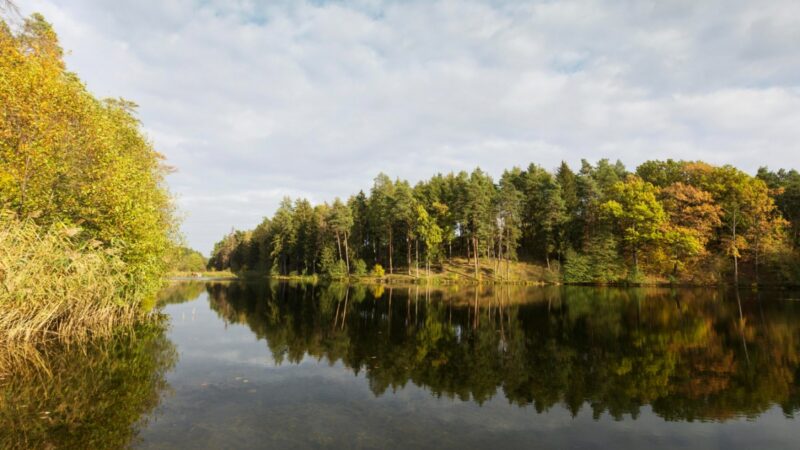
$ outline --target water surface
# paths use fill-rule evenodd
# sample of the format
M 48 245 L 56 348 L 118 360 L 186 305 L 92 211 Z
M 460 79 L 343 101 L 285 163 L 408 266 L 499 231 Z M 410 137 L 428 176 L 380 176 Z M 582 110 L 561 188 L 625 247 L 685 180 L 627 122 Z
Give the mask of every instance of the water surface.
M 353 287 L 231 282 L 174 284 L 162 296 L 161 305 L 170 325 L 140 358 L 152 372 L 146 384 L 136 372 L 137 390 L 149 400 L 123 419 L 107 425 L 110 448 L 127 439 L 134 448 L 555 448 L 798 448 L 800 433 L 793 416 L 800 406 L 800 303 L 791 292 L 728 292 L 710 289 L 547 287 L 424 288 Z M 106 402 L 112 404 L 127 391 L 124 383 Z M 92 375 L 78 371 L 77 378 L 92 379 Z M 117 374 L 120 382 L 128 383 L 125 372 Z M 107 359 L 125 359 L 112 353 Z

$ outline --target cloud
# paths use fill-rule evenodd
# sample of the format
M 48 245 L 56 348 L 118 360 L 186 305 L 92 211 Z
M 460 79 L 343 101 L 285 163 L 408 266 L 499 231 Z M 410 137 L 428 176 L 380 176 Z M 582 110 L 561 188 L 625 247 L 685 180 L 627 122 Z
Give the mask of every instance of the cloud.
M 751 171 L 762 165 L 796 166 L 800 126 L 800 31 L 793 18 L 800 16 L 800 3 L 790 0 L 765 2 L 694 1 L 648 2 L 570 0 L 557 2 L 395 1 L 270 2 L 206 0 L 146 1 L 33 0 L 22 6 L 25 13 L 40 11 L 53 22 L 69 54 L 66 61 L 98 96 L 123 96 L 140 103 L 140 116 L 149 135 L 178 171 L 169 181 L 187 215 L 184 228 L 190 244 L 206 252 L 230 227 L 251 227 L 274 210 L 283 195 L 304 195 L 320 202 L 368 188 L 378 171 L 416 181 L 439 171 L 461 170 L 479 166 L 498 176 L 504 168 L 535 162 L 552 169 L 563 159 L 575 165 L 581 159 L 618 158 L 632 166 L 651 158 L 702 158 L 714 163 L 732 163 Z

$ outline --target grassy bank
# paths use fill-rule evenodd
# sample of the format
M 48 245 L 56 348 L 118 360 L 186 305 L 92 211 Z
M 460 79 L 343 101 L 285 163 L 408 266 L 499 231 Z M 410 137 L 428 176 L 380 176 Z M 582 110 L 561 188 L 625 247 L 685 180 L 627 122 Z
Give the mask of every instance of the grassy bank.
M 130 276 L 125 264 L 113 251 L 102 248 L 94 240 L 81 240 L 81 230 L 60 225 L 44 228 L 27 221 L 18 220 L 7 214 L 0 214 L 0 359 L 12 359 L 25 355 L 23 349 L 56 340 L 69 343 L 83 341 L 99 336 L 109 336 L 121 326 L 129 326 L 147 314 L 143 304 L 148 297 L 129 281 Z
M 656 275 L 640 273 L 637 277 L 631 277 L 623 269 L 614 279 L 603 281 L 567 281 L 559 269 L 558 263 L 554 261 L 550 270 L 544 265 L 518 261 L 497 263 L 495 259 L 479 258 L 479 279 L 475 275 L 474 261 L 463 258 L 455 258 L 431 267 L 430 273 L 423 268 L 412 267 L 410 273 L 407 267 L 395 268 L 394 273 L 377 276 L 369 274 L 361 276 L 353 275 L 346 278 L 331 279 L 322 275 L 271 275 L 261 271 L 253 270 L 239 271 L 232 275 L 242 279 L 267 279 L 317 284 L 319 282 L 347 282 L 357 284 L 382 284 L 405 285 L 421 284 L 444 285 L 493 285 L 562 285 L 625 286 L 715 286 L 726 284 L 713 277 L 675 280 Z M 763 283 L 764 286 L 795 286 L 790 284 Z M 209 272 L 218 274 L 231 272 Z
M 560 281 L 558 272 L 539 265 L 523 262 L 514 262 L 498 264 L 495 259 L 479 259 L 479 278 L 475 278 L 475 270 L 474 261 L 463 258 L 454 258 L 439 265 L 432 266 L 430 271 L 426 271 L 424 267 L 409 269 L 405 267 L 395 269 L 394 274 L 386 273 L 381 276 L 369 274 L 361 276 L 353 275 L 343 279 L 335 279 L 331 281 L 347 281 L 357 283 L 415 284 L 419 283 L 443 285 L 461 285 L 486 284 L 556 284 Z M 276 280 L 296 281 L 307 283 L 315 283 L 329 279 L 322 275 L 302 275 L 298 274 L 284 275 L 271 275 L 262 271 L 252 270 L 238 271 L 235 275 L 242 279 L 249 279 L 268 278 Z
M 454 258 L 432 267 L 430 271 L 426 271 L 424 267 L 401 268 L 395 270 L 393 274 L 386 274 L 382 277 L 367 276 L 361 277 L 351 277 L 357 280 L 366 282 L 405 283 L 422 283 L 447 285 L 452 284 L 544 284 L 557 283 L 559 279 L 558 273 L 545 267 L 525 262 L 503 262 L 498 264 L 496 260 L 483 258 L 479 259 L 478 272 L 478 277 L 475 276 L 475 261 L 464 258 Z
M 222 271 L 171 271 L 166 274 L 168 279 L 230 279 L 240 277 L 237 274 L 228 270 Z

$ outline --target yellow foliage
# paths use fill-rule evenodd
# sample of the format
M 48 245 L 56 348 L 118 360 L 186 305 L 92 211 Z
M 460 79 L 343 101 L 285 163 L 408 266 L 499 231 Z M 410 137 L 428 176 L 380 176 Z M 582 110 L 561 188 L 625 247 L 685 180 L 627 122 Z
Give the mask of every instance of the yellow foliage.
M 76 75 L 65 70 L 60 46 L 52 27 L 39 15 L 32 15 L 19 33 L 13 33 L 5 23 L 0 22 L 0 206 L 9 209 L 22 219 L 35 219 L 36 224 L 48 226 L 59 222 L 78 228 L 106 248 L 115 248 L 126 265 L 130 282 L 155 288 L 164 269 L 164 257 L 175 229 L 172 203 L 164 181 L 166 170 L 162 157 L 140 131 L 139 123 L 134 114 L 135 104 L 124 100 L 98 100 L 89 93 Z

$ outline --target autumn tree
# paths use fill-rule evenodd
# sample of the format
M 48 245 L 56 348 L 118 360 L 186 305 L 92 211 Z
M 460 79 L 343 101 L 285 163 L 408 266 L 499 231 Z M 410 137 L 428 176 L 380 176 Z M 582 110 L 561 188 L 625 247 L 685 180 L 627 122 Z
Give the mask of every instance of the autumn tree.
M 630 176 L 624 181 L 616 182 L 610 189 L 610 199 L 602 205 L 602 211 L 615 221 L 623 242 L 632 257 L 634 273 L 638 272 L 640 252 L 644 246 L 656 243 L 663 237 L 663 227 L 667 218 L 663 208 L 656 197 L 657 190 L 652 184 L 645 182 L 637 176 Z
M 126 264 L 132 289 L 148 292 L 160 286 L 168 252 L 176 240 L 177 231 L 172 202 L 164 180 L 169 169 L 142 132 L 135 103 L 121 99 L 100 100 L 91 95 L 76 75 L 66 70 L 56 33 L 40 14 L 34 14 L 24 22 L 16 35 L 5 22 L 0 20 L 0 175 L 0 208 L 9 209 L 18 217 L 45 226 L 61 223 L 80 228 L 83 237 L 120 256 Z
M 669 254 L 673 265 L 672 274 L 676 275 L 691 258 L 707 253 L 707 245 L 721 225 L 721 208 L 714 201 L 713 197 L 710 193 L 679 181 L 668 186 L 660 191 L 659 197 L 669 218 L 669 225 L 665 232 L 665 238 L 664 247 Z

